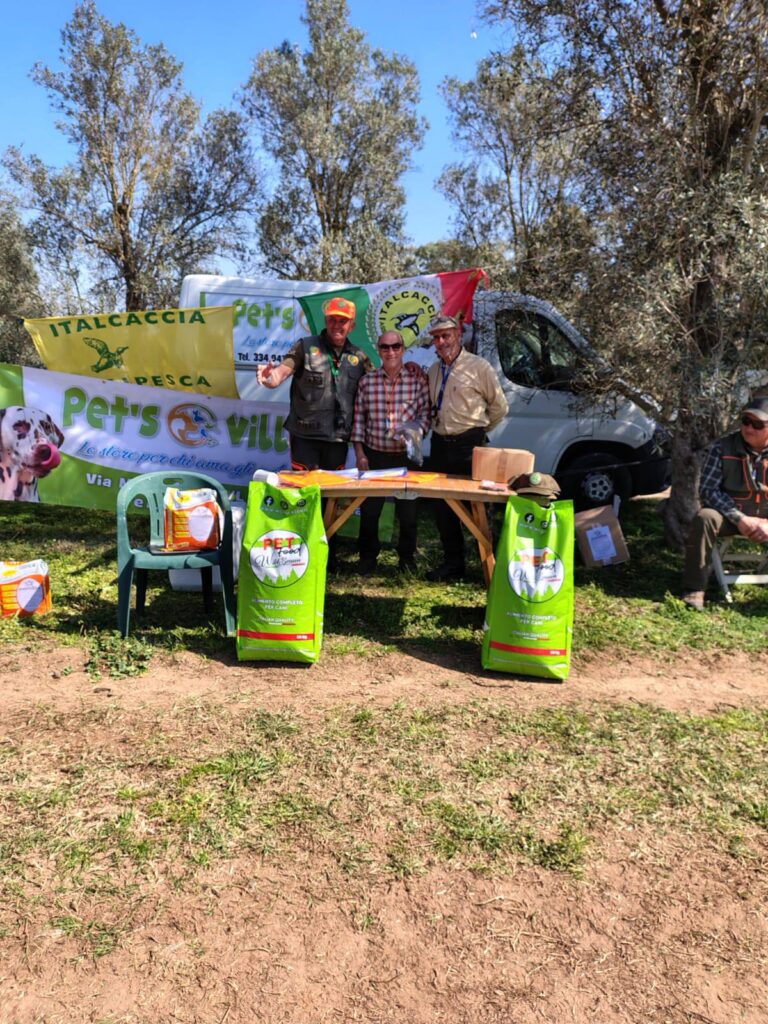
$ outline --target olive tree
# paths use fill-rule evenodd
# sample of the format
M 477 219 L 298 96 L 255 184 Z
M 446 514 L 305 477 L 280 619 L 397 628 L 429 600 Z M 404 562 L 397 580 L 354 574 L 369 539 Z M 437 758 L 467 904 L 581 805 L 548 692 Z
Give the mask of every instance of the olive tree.
M 705 446 L 728 427 L 749 385 L 749 369 L 765 366 L 765 339 L 768 335 L 768 205 L 766 194 L 768 87 L 768 8 L 751 0 L 518 0 L 486 0 L 484 16 L 512 24 L 527 51 L 545 61 L 550 75 L 566 74 L 591 93 L 600 115 L 581 172 L 581 203 L 596 231 L 583 259 L 590 274 L 581 309 L 593 337 L 610 356 L 635 395 L 649 396 L 672 432 L 673 491 L 665 512 L 669 534 L 679 541 L 696 508 L 700 459 Z M 564 130 L 572 124 L 568 107 L 562 109 Z M 603 387 L 623 383 L 602 376 Z
M 426 125 L 416 112 L 419 95 L 417 68 L 402 56 L 370 48 L 362 32 L 350 25 L 346 0 L 307 0 L 303 21 L 308 27 L 309 45 L 305 52 L 288 42 L 258 55 L 241 98 L 261 143 L 277 171 L 272 196 L 258 224 L 263 266 L 273 272 L 289 277 L 332 280 L 369 280 L 397 275 L 404 256 L 404 191 L 401 180 L 420 144 Z
M 43 315 L 44 304 L 40 294 L 40 283 L 31 254 L 31 241 L 29 233 L 10 198 L 0 197 L 0 361 L 38 365 L 40 364 L 28 334 L 22 324 L 22 317 Z
M 83 0 L 62 31 L 61 70 L 54 70 L 40 63 L 31 72 L 35 82 L 45 88 L 59 117 L 57 125 L 75 153 L 72 162 L 60 169 L 47 166 L 41 158 L 10 149 L 4 161 L 35 217 L 31 225 L 37 246 L 51 264 L 73 268 L 83 284 L 83 302 L 121 300 L 127 310 L 174 304 L 182 276 L 221 256 L 237 258 L 243 253 L 259 193 L 259 182 L 241 113 L 217 109 L 202 122 L 199 105 L 183 89 L 181 65 L 162 44 L 145 45 L 125 24 L 113 24 L 100 14 L 92 0 Z
M 596 104 L 587 80 L 568 69 L 549 71 L 541 60 L 527 55 L 523 47 L 515 44 L 508 52 L 495 53 L 479 62 L 475 76 L 465 83 L 451 76 L 442 83 L 442 94 L 449 110 L 453 137 L 465 159 L 446 166 L 437 185 L 453 205 L 456 236 L 473 245 L 477 258 L 491 274 L 495 284 L 540 293 L 571 284 L 580 267 L 570 254 L 583 251 L 585 231 L 589 242 L 593 238 L 581 207 L 584 153 L 596 120 Z M 577 233 L 579 246 L 569 244 L 572 233 Z

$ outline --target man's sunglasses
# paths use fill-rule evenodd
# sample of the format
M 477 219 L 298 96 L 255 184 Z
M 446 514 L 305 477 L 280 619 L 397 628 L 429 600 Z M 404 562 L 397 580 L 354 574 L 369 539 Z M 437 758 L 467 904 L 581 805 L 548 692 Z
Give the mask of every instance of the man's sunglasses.
M 398 343 L 388 344 L 380 343 L 378 347 L 380 351 L 395 351 L 399 350 L 403 347 L 403 343 Z
M 748 415 L 743 415 L 741 418 L 741 425 L 759 431 L 765 430 L 768 426 L 768 421 L 764 421 L 756 419 Z

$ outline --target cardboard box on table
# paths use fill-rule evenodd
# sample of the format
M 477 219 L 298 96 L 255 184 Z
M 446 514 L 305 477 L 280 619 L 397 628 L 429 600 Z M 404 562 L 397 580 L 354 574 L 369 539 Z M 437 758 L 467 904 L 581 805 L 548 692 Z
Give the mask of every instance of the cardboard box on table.
M 588 567 L 594 567 L 620 564 L 629 560 L 630 556 L 617 515 L 611 506 L 602 506 L 575 513 L 575 536 L 584 564 Z
M 489 480 L 505 484 L 518 475 L 531 472 L 534 467 L 534 454 L 528 450 L 487 447 L 477 447 L 473 449 L 472 468 L 472 480 Z

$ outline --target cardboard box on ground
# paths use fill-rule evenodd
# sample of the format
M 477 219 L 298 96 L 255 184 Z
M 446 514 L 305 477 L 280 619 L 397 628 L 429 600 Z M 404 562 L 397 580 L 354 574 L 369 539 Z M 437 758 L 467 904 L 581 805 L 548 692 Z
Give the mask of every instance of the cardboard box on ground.
M 528 450 L 487 447 L 477 447 L 473 449 L 472 468 L 472 480 L 489 480 L 505 484 L 518 475 L 532 472 L 534 468 L 534 454 Z
M 612 506 L 602 506 L 575 513 L 575 536 L 584 564 L 588 567 L 595 567 L 620 564 L 629 560 L 630 556 L 616 512 Z

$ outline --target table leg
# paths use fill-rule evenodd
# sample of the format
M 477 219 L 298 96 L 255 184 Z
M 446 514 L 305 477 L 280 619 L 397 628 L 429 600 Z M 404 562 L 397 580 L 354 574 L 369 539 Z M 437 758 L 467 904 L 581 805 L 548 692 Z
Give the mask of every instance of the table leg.
M 473 518 L 484 538 L 483 542 L 478 541 L 478 546 L 486 587 L 489 589 L 495 566 L 495 559 L 493 548 L 492 535 L 485 503 L 481 502 L 472 502 L 471 506 Z
M 451 498 L 444 499 L 477 541 L 486 587 L 490 586 L 492 576 L 495 563 L 491 535 L 484 503 L 480 502 L 471 502 L 472 516 L 468 513 L 465 504 L 459 500 Z
M 337 505 L 338 503 L 336 498 L 328 498 L 323 519 L 327 539 L 332 537 L 354 513 L 360 506 L 366 498 L 364 497 L 354 497 L 347 506 L 337 515 Z

